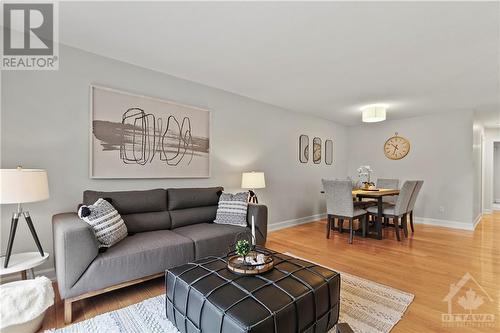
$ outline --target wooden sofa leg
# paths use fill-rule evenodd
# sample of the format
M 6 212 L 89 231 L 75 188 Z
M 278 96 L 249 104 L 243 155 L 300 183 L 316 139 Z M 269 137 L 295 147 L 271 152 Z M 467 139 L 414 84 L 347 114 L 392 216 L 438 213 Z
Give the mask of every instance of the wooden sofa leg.
M 72 301 L 68 299 L 65 299 L 64 302 L 64 320 L 65 324 L 70 324 L 72 321 Z

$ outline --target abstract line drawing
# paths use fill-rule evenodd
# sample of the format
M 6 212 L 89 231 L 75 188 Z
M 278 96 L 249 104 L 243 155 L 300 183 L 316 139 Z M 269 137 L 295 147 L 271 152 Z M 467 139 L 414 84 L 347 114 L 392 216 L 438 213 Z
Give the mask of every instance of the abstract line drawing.
M 306 135 L 300 135 L 299 140 L 299 161 L 302 163 L 307 163 L 309 159 L 309 137 Z
M 157 178 L 170 177 L 174 178 L 195 177 L 209 177 L 209 111 L 157 99 L 125 93 L 108 88 L 92 86 L 92 148 L 91 177 L 98 178 Z

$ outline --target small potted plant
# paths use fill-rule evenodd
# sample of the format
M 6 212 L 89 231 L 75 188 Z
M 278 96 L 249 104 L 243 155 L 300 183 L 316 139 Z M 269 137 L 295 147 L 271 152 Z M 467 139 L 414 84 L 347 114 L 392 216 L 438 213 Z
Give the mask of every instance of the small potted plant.
M 244 239 L 243 240 L 239 240 L 236 242 L 235 249 L 235 253 L 243 258 L 242 259 L 242 260 L 244 264 L 247 262 L 246 257 L 250 252 L 251 250 L 250 242 L 248 240 Z

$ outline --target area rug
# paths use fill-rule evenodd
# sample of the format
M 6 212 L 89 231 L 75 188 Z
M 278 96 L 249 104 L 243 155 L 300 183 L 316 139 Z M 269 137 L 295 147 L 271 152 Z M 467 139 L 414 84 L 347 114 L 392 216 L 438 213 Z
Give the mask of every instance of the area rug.
M 340 315 L 339 322 L 345 322 L 349 324 L 355 333 L 388 333 L 399 322 L 408 307 L 414 299 L 414 295 L 397 289 L 333 269 L 341 274 L 341 296 Z M 300 257 L 290 253 L 283 253 L 302 260 L 311 261 Z M 313 262 L 315 264 L 332 270 L 332 268 Z M 328 333 L 333 333 L 333 330 Z
M 340 322 L 347 322 L 356 333 L 388 333 L 401 318 L 413 299 L 414 295 L 352 275 L 345 273 L 341 273 L 341 289 Z M 60 329 L 48 331 L 56 333 L 89 333 L 96 332 L 119 333 L 178 333 L 178 331 L 165 316 L 165 295 L 160 295 L 118 310 L 109 312 L 81 322 Z M 289 253 L 285 254 L 302 259 Z M 328 333 L 335 333 L 334 328 Z

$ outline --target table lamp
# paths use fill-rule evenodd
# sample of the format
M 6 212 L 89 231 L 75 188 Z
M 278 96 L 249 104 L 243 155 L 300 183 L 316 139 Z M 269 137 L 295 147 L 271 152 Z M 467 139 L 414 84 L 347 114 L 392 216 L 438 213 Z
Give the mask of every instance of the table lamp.
M 242 175 L 241 188 L 245 189 L 249 189 L 250 196 L 248 201 L 252 203 L 258 203 L 258 199 L 254 189 L 266 188 L 264 172 L 243 172 Z
M 34 227 L 32 220 L 28 211 L 23 211 L 22 204 L 25 203 L 41 201 L 47 199 L 49 195 L 47 174 L 45 170 L 33 169 L 23 169 L 21 166 L 16 169 L 0 169 L 0 204 L 17 204 L 17 211 L 13 213 L 11 223 L 6 255 L 3 267 L 7 269 L 11 253 L 19 218 L 23 215 L 33 237 L 41 256 L 45 255 Z

